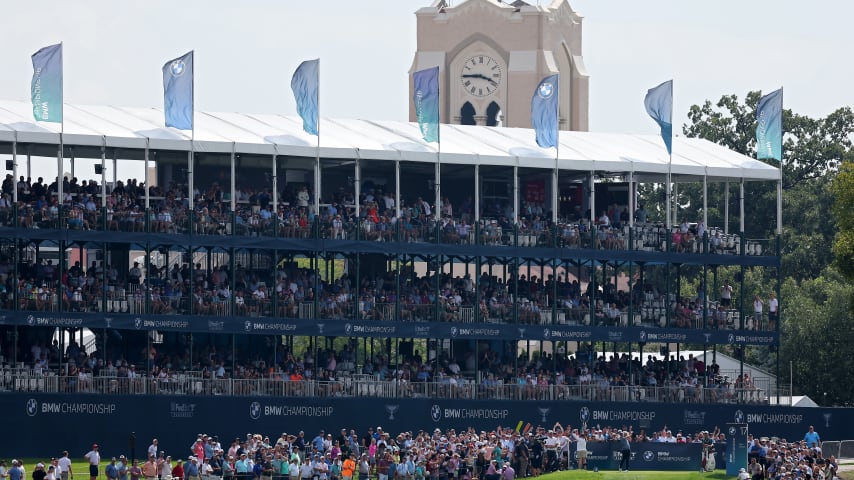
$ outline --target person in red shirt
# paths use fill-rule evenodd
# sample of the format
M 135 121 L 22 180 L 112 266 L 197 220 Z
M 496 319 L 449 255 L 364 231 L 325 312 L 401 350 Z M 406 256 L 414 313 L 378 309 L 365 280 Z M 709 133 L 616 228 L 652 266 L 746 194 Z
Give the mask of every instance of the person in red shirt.
M 171 473 L 173 479 L 183 479 L 184 477 L 184 470 L 182 460 L 179 459 L 176 464 L 173 468 Z

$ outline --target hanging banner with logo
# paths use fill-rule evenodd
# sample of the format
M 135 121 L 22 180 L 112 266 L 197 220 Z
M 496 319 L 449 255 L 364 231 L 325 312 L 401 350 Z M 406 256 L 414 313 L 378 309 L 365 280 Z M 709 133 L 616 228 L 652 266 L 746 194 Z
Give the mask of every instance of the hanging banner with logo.
M 727 424 L 727 447 L 726 470 L 728 476 L 735 476 L 737 477 L 741 468 L 747 468 L 748 448 L 747 444 L 748 428 L 748 424 L 744 423 L 740 423 L 744 417 L 741 410 L 738 410 L 735 415 L 736 419 L 739 423 L 731 423 Z
M 697 443 L 683 444 L 648 442 L 632 444 L 632 457 L 629 463 L 629 470 L 688 471 L 695 471 L 700 468 L 702 459 L 702 444 Z M 622 453 L 617 447 L 617 442 L 587 442 L 588 455 L 587 459 L 589 471 L 596 468 L 601 471 L 615 471 L 619 469 Z M 573 446 L 570 454 L 575 454 Z
M 426 338 L 555 341 L 661 342 L 680 343 L 751 345 L 771 345 L 779 343 L 779 334 L 775 332 L 760 332 L 631 327 L 614 328 L 605 326 L 504 324 L 481 323 L 411 322 L 360 320 L 340 320 L 307 318 L 235 317 L 200 315 L 162 315 L 122 313 L 108 314 L 93 312 L 7 312 L 0 316 L 0 325 L 24 325 L 34 327 L 88 328 L 93 329 L 178 331 L 182 332 L 246 334 L 376 338 Z M 125 300 L 123 308 L 130 309 Z

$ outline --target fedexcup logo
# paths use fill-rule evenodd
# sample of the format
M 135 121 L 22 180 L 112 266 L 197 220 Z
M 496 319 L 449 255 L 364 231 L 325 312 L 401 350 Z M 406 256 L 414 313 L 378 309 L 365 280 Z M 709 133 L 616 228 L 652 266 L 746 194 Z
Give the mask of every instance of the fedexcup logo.
M 712 333 L 704 333 L 705 341 L 706 344 L 708 344 L 710 340 L 711 334 Z
M 256 401 L 250 404 L 249 413 L 251 419 L 256 420 L 260 418 L 261 414 L 262 408 L 260 403 Z
M 38 403 L 35 399 L 31 398 L 26 403 L 26 410 L 28 415 L 30 416 L 34 416 L 37 414 L 38 410 Z
M 388 414 L 388 420 L 395 420 L 394 414 L 396 413 L 399 408 L 399 405 L 385 405 L 385 408 Z
M 589 421 L 590 417 L 590 413 L 589 408 L 585 406 L 580 409 L 580 418 L 581 422 L 585 424 Z
M 526 328 L 518 328 L 519 337 L 520 339 L 524 339 L 525 338 Z
M 172 75 L 176 77 L 180 77 L 184 73 L 186 69 L 186 63 L 182 60 L 179 59 L 172 62 L 170 66 L 170 71 Z
M 104 318 L 105 322 L 105 327 L 108 328 L 112 328 L 112 318 L 110 317 L 106 317 Z
M 35 324 L 35 319 L 33 315 L 28 315 L 27 318 L 27 324 L 31 326 Z
M 547 421 L 547 417 L 551 410 L 551 408 L 541 407 L 539 407 L 538 410 L 541 416 L 541 420 L 542 422 L 546 422 Z
M 324 332 L 325 324 L 321 323 L 317 324 L 318 329 L 318 333 L 322 335 Z
M 430 413 L 431 417 L 434 422 L 437 422 L 441 420 L 441 408 L 437 405 L 435 404 L 431 406 Z
M 828 413 L 824 413 L 823 415 L 825 420 L 825 428 L 829 428 L 830 427 L 829 423 L 830 417 L 831 419 L 832 414 Z
M 550 82 L 544 82 L 538 87 L 537 93 L 541 98 L 546 99 L 550 98 L 554 92 L 554 85 Z
M 734 423 L 744 423 L 744 413 L 740 410 L 736 410 L 735 414 L 734 415 Z
M 643 459 L 648 462 L 653 461 L 655 457 L 655 456 L 654 452 L 648 450 L 643 452 Z

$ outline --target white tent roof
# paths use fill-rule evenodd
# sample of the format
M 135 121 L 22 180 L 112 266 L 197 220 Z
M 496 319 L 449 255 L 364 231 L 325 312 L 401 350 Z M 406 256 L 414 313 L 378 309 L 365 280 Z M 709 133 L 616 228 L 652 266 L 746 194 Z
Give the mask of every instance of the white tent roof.
M 236 153 L 314 157 L 318 138 L 304 132 L 300 117 L 265 114 L 195 112 L 195 150 L 199 152 L 230 153 L 234 147 Z M 69 145 L 117 147 L 135 149 L 145 148 L 147 138 L 152 149 L 190 150 L 190 133 L 164 127 L 164 115 L 161 109 L 134 108 L 65 104 L 64 142 Z M 561 132 L 558 165 L 561 170 L 636 173 L 640 179 L 661 178 L 668 170 L 668 156 L 660 136 L 579 132 Z M 320 122 L 320 156 L 326 158 L 396 160 L 436 162 L 438 145 L 424 143 L 417 124 L 404 122 L 322 118 Z M 441 125 L 441 162 L 449 164 L 518 166 L 536 168 L 554 168 L 555 150 L 538 148 L 531 129 Z M 701 177 L 706 174 L 710 180 L 775 180 L 780 177 L 778 169 L 705 140 L 677 136 L 673 141 L 672 173 L 675 181 L 680 176 Z M 16 141 L 25 143 L 59 144 L 60 124 L 34 122 L 30 103 L 0 100 L 0 143 Z

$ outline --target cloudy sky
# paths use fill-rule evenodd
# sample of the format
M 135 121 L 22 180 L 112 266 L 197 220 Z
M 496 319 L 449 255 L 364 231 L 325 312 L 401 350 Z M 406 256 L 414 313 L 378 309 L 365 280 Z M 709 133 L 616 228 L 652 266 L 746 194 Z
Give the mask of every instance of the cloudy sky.
M 321 116 L 406 120 L 408 111 L 407 74 L 415 47 L 415 11 L 431 0 L 298 1 L 294 0 L 203 0 L 93 1 L 44 0 L 7 3 L 0 21 L 0 99 L 29 101 L 30 55 L 43 46 L 61 41 L 65 44 L 65 102 L 149 107 L 162 105 L 161 65 L 193 48 L 196 53 L 196 106 L 198 110 L 296 114 L 288 80 L 301 60 L 321 57 Z M 683 120 L 689 105 L 736 92 L 740 97 L 753 88 L 768 91 L 784 85 L 786 107 L 807 115 L 820 116 L 851 102 L 852 61 L 846 55 L 854 40 L 854 30 L 850 25 L 854 3 L 823 0 L 797 3 L 791 0 L 723 0 L 711 3 L 680 0 L 571 0 L 572 7 L 584 16 L 584 57 L 591 76 L 591 130 L 630 133 L 655 133 L 658 127 L 645 115 L 641 101 L 647 89 L 669 78 L 675 81 L 675 113 Z

